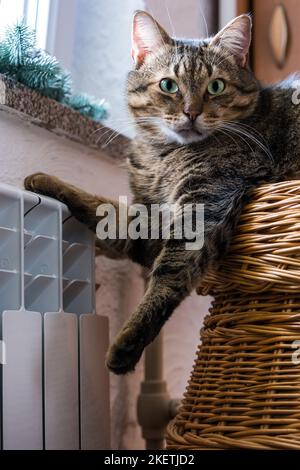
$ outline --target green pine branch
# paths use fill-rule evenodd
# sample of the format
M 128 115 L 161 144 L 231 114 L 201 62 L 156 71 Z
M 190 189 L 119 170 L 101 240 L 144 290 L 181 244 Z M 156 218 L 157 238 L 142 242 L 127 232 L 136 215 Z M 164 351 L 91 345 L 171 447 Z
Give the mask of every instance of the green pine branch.
M 36 46 L 36 36 L 35 31 L 30 28 L 24 22 L 20 22 L 13 26 L 9 26 L 6 31 L 3 45 L 6 52 L 5 56 L 8 63 L 11 67 L 16 68 L 23 66 L 27 58 L 31 55 L 34 50 Z
M 70 74 L 63 69 L 56 58 L 37 48 L 36 43 L 36 35 L 34 31 L 22 21 L 13 26 L 8 27 L 6 31 L 3 39 L 0 43 L 0 73 L 5 75 L 27 86 L 36 90 L 43 95 L 60 102 L 97 121 L 101 121 L 107 117 L 107 105 L 104 100 L 96 100 L 86 95 L 73 94 Z
M 66 105 L 71 107 L 79 112 L 96 121 L 102 121 L 108 117 L 108 106 L 104 99 L 100 100 L 97 100 L 87 95 L 81 94 L 73 94 L 68 98 L 64 100 Z

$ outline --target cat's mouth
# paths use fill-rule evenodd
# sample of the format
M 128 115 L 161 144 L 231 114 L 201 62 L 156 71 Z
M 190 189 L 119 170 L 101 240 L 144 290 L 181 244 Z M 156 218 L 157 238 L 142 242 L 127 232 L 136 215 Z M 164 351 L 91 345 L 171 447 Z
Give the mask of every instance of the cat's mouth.
M 190 126 L 190 127 L 183 128 L 176 131 L 176 132 L 180 138 L 185 142 L 183 143 L 190 143 L 200 141 L 204 139 L 208 136 L 208 132 L 204 130 L 199 130 L 194 127 Z
M 203 133 L 194 128 L 183 128 L 185 129 L 178 130 L 177 133 L 184 137 L 185 136 L 197 135 L 199 136 L 203 135 L 201 134 Z
M 195 128 L 197 127 L 191 123 L 190 125 L 178 126 L 177 127 L 164 124 L 160 126 L 160 130 L 170 143 L 175 142 L 184 145 L 201 141 L 209 136 L 209 132 L 204 129 Z

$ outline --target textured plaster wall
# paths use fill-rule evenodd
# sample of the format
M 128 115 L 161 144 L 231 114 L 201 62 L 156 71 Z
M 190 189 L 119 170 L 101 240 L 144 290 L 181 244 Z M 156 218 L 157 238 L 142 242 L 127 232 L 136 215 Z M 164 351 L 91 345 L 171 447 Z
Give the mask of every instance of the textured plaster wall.
M 130 39 L 131 19 L 132 12 L 138 8 L 146 8 L 156 16 L 168 31 L 182 37 L 198 37 L 207 35 L 206 22 L 209 35 L 217 29 L 217 17 L 214 1 L 196 0 L 75 0 L 77 4 L 77 16 L 75 42 L 73 57 L 73 76 L 77 88 L 100 97 L 105 96 L 111 105 L 111 125 L 125 133 L 130 133 L 130 126 L 126 118 L 124 95 L 123 91 L 127 71 L 132 67 Z M 209 300 L 193 295 L 183 303 L 165 327 L 164 334 L 164 367 L 170 393 L 174 397 L 180 397 L 184 391 L 194 358 L 203 316 L 208 312 Z M 99 279 L 103 284 L 102 294 L 97 294 L 102 313 L 109 315 L 112 326 L 112 331 L 116 331 L 141 296 L 142 288 L 136 269 L 127 263 L 107 262 L 101 261 L 102 268 Z M 139 390 L 143 364 L 139 364 L 137 372 L 125 379 L 119 378 L 112 378 L 113 389 L 112 400 L 113 419 L 112 428 L 114 448 L 144 448 L 136 420 L 136 400 Z M 109 183 L 116 193 L 124 194 L 112 172 Z M 103 192 L 102 182 L 99 174 L 98 193 Z
M 125 104 L 125 82 L 127 73 L 132 68 L 131 45 L 131 19 L 133 12 L 137 9 L 144 9 L 144 0 L 74 0 L 76 4 L 76 22 L 72 74 L 76 88 L 96 96 L 106 98 L 110 105 L 110 125 L 126 134 L 130 134 L 131 127 L 128 123 L 128 116 Z

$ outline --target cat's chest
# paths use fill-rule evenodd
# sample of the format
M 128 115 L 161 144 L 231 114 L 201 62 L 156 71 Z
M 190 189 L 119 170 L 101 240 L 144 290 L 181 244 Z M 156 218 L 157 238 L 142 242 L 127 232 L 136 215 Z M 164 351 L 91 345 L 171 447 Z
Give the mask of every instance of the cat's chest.
M 130 183 L 133 194 L 136 201 L 147 204 L 148 203 L 172 203 L 172 194 L 175 188 L 182 178 L 183 174 L 183 169 L 179 159 L 173 159 L 172 156 L 167 156 L 163 159 L 153 155 L 139 152 L 139 154 L 134 156 L 128 160 L 128 167 L 130 179 Z
M 167 203 L 173 203 L 172 194 L 174 190 L 181 178 L 181 176 L 178 172 L 178 168 L 174 168 L 158 167 L 154 168 L 146 168 L 130 171 L 130 179 L 132 192 L 136 201 L 147 204 L 152 203 L 156 204 Z

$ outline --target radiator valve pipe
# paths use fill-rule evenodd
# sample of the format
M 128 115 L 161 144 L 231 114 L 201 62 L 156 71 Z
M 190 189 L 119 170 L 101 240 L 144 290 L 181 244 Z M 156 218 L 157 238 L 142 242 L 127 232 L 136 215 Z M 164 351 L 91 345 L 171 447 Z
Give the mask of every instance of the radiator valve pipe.
M 163 378 L 163 366 L 162 362 L 163 358 L 162 350 L 163 346 L 163 337 L 161 332 L 153 343 L 146 348 L 145 355 L 145 378 L 141 385 L 141 390 L 138 399 L 137 407 L 138 421 L 142 429 L 142 435 L 146 442 L 146 450 L 156 450 L 164 448 L 165 433 L 166 427 L 170 420 L 175 416 L 179 400 L 171 400 L 167 390 L 167 385 Z

